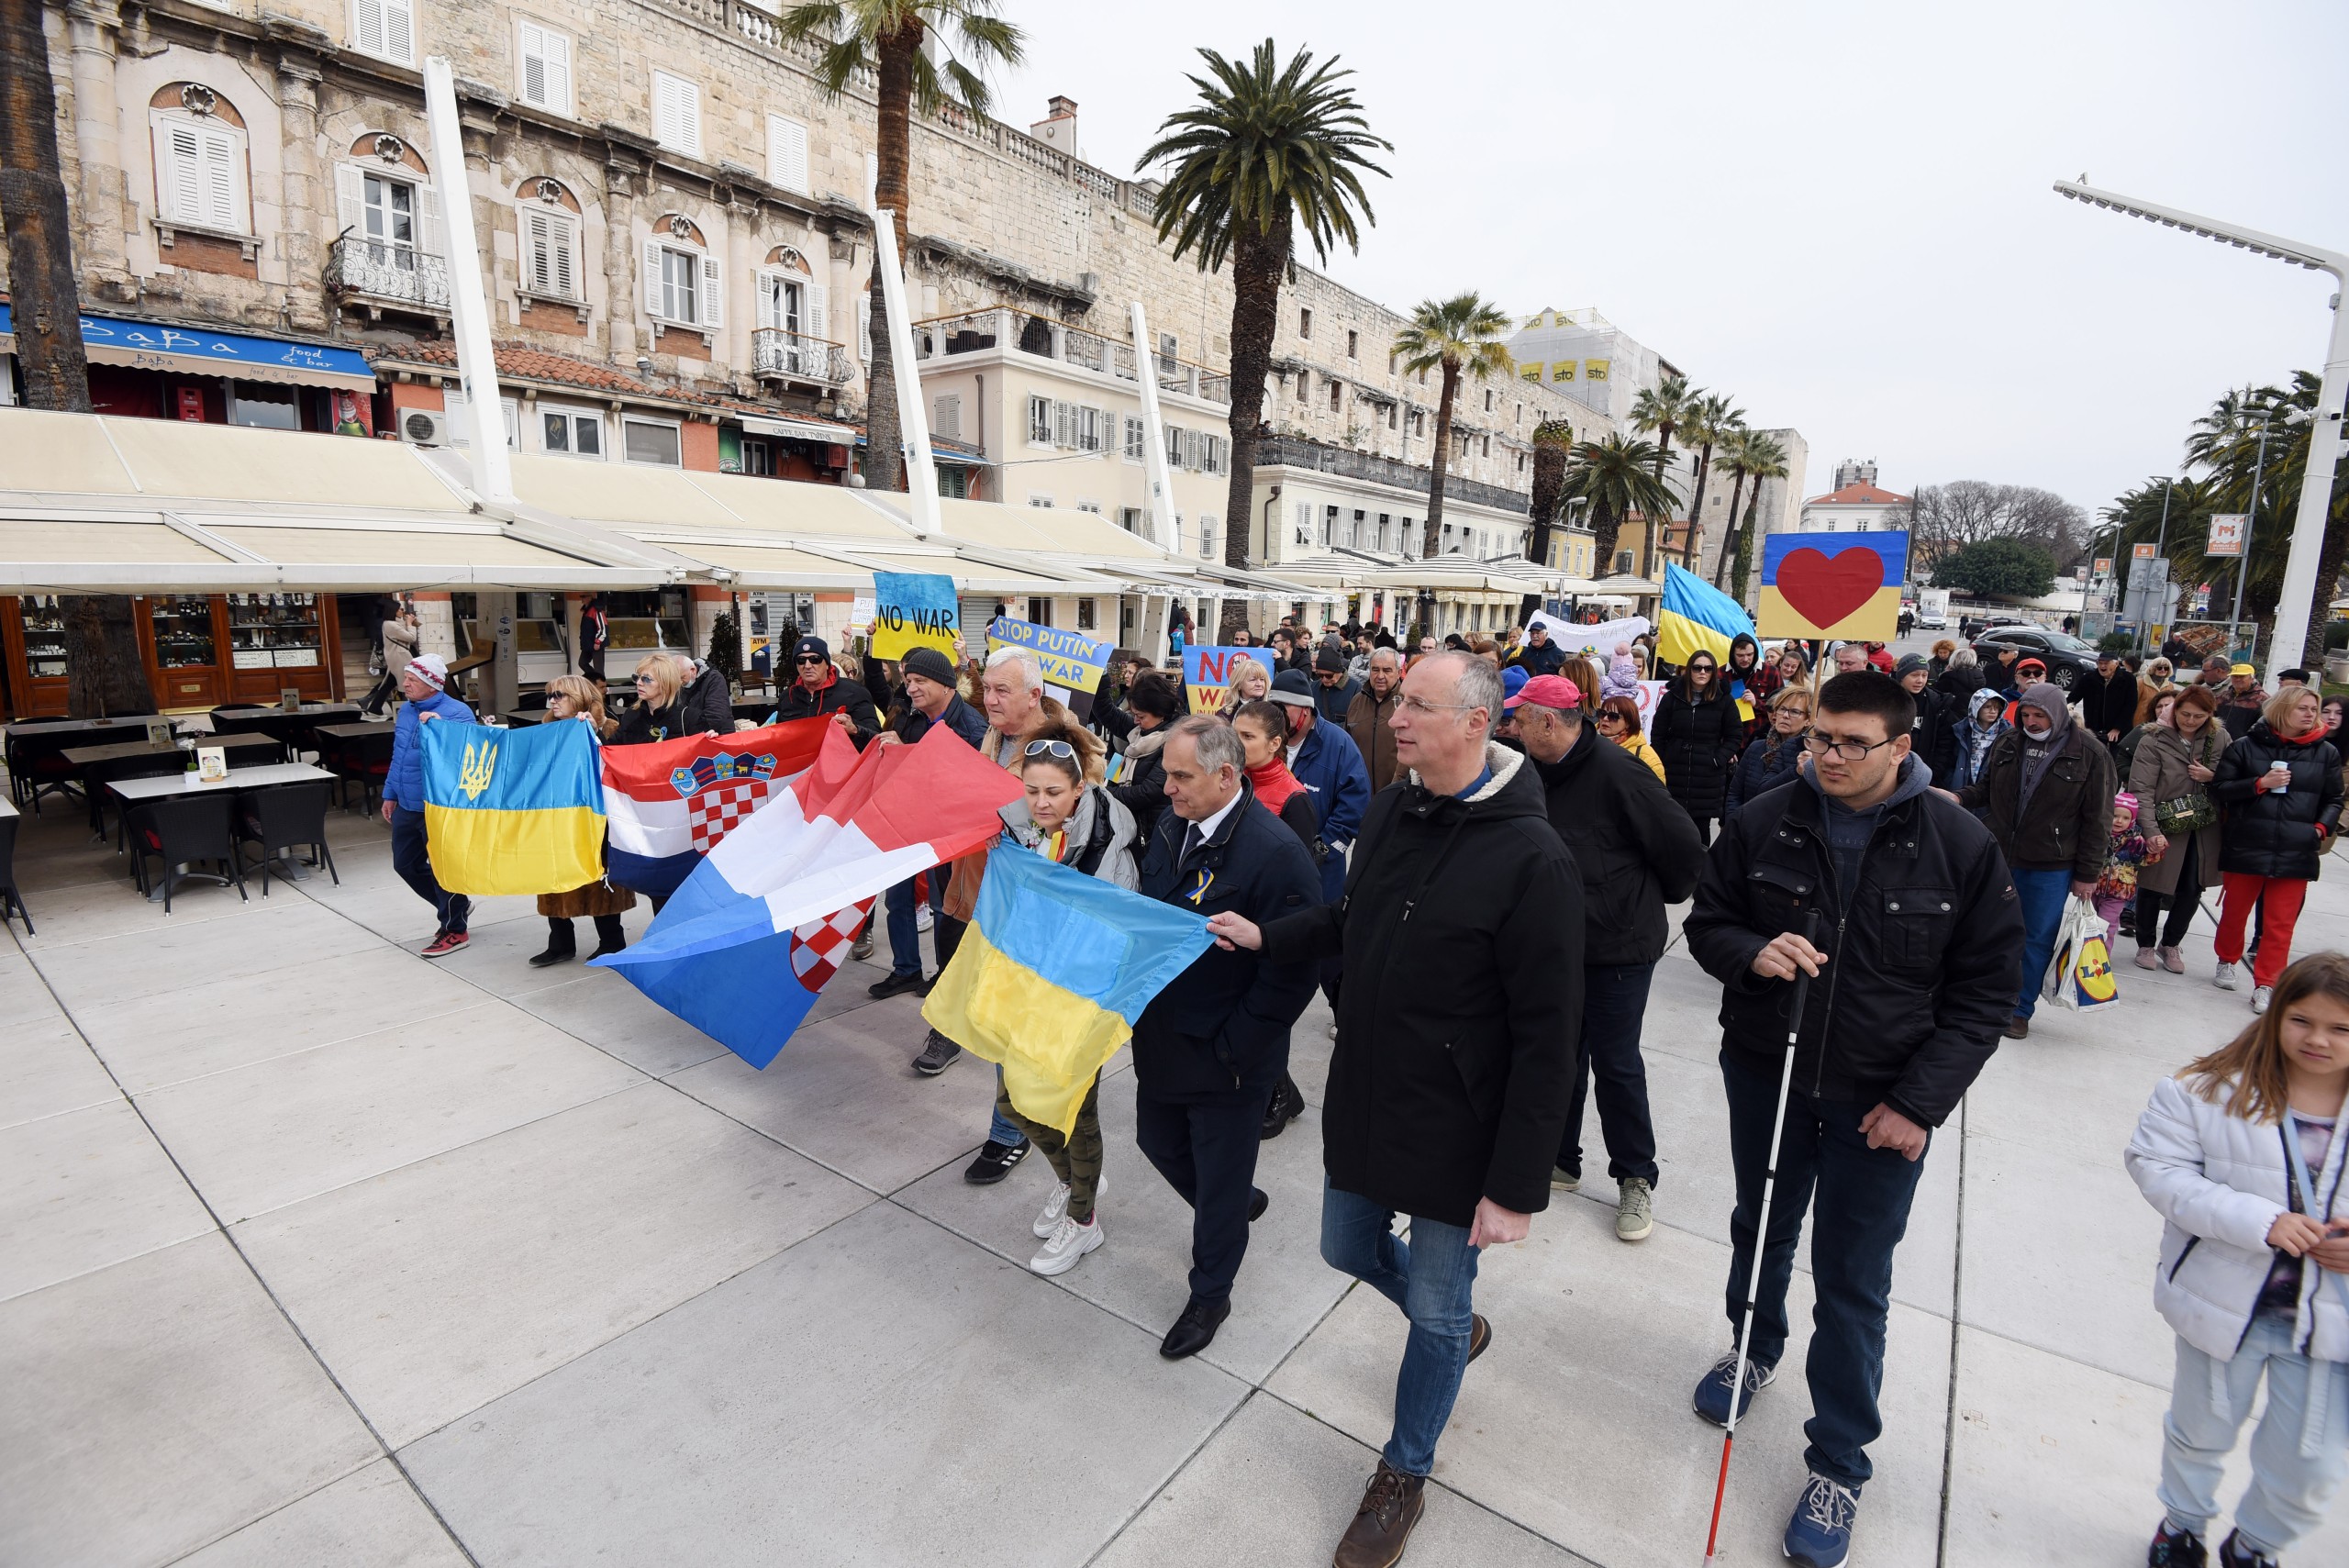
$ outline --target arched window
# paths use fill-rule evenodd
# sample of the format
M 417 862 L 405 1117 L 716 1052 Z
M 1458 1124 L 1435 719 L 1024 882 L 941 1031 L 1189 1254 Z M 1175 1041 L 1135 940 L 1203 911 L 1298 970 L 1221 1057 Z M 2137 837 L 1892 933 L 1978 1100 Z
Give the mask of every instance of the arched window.
M 197 228 L 241 237 L 252 234 L 246 130 L 241 117 L 225 98 L 200 83 L 173 83 L 158 92 L 150 103 L 155 171 L 157 221 L 163 226 Z
M 758 328 L 780 330 L 796 338 L 829 339 L 827 290 L 814 280 L 812 270 L 802 253 L 791 246 L 777 246 L 755 277 Z
M 715 332 L 722 327 L 722 275 L 720 266 L 696 225 L 682 215 L 672 214 L 656 221 L 642 250 L 646 311 L 658 323 Z
M 577 304 L 583 297 L 581 290 L 579 203 L 559 182 L 547 177 L 524 180 L 518 191 L 518 285 L 522 295 Z

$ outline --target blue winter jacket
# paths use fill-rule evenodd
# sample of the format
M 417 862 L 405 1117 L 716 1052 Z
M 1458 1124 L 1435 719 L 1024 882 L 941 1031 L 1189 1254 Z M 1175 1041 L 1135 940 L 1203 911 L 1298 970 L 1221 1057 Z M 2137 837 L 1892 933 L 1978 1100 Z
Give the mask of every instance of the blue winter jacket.
M 1800 734 L 1782 737 L 1769 732 L 1750 742 L 1731 774 L 1725 802 L 1724 820 L 1735 817 L 1742 806 L 1762 792 L 1795 777 L 1805 743 Z
M 400 706 L 395 719 L 393 751 L 383 792 L 384 799 L 401 809 L 421 812 L 425 805 L 418 725 L 424 713 L 452 722 L 473 723 L 475 715 L 466 704 L 442 692 L 420 701 L 410 700 Z
M 1369 774 L 1357 746 L 1345 729 L 1324 719 L 1317 722 L 1288 763 L 1289 770 L 1308 793 L 1320 825 L 1320 838 L 1331 851 L 1320 866 L 1323 900 L 1334 903 L 1343 892 L 1348 862 L 1341 851 L 1357 837 L 1371 794 Z

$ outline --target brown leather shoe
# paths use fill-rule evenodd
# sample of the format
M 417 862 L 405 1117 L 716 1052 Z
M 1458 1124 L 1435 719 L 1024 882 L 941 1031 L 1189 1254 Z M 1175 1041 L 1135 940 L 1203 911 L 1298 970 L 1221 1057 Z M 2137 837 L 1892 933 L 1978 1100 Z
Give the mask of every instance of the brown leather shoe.
M 1468 1359 L 1471 1363 L 1481 1355 L 1489 1345 L 1492 1335 L 1491 1325 L 1483 1316 L 1472 1313 L 1472 1326 Z
M 2028 1037 L 2030 1025 L 2030 1020 L 2019 1013 L 2011 1016 L 2002 1031 L 2005 1038 L 2011 1040 L 2021 1040 Z
M 1403 1556 L 1410 1534 L 1424 1512 L 1424 1477 L 1406 1475 L 1392 1469 L 1382 1460 L 1367 1486 L 1359 1508 L 1334 1553 L 1333 1568 L 1389 1568 Z

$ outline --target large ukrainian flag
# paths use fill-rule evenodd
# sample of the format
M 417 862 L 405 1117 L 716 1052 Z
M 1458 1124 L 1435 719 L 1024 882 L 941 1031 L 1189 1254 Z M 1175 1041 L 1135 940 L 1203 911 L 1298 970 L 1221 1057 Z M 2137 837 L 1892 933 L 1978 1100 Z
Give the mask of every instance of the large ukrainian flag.
M 1007 840 L 990 852 L 971 926 L 924 1006 L 924 1018 L 950 1040 L 1003 1067 L 1008 1097 L 1023 1117 L 1070 1133 L 1093 1078 L 1131 1035 L 1134 1023 L 1152 998 L 1213 943 L 1202 917 L 1062 866 Z
M 1732 640 L 1738 634 L 1753 635 L 1754 626 L 1736 601 L 1681 567 L 1667 563 L 1659 615 L 1657 657 L 1665 662 L 1680 666 L 1699 648 L 1712 653 L 1717 662 L 1726 667 Z
M 562 893 L 600 879 L 605 823 L 597 739 L 586 724 L 562 721 L 517 730 L 435 719 L 419 725 L 429 852 L 435 877 L 448 891 L 473 895 Z

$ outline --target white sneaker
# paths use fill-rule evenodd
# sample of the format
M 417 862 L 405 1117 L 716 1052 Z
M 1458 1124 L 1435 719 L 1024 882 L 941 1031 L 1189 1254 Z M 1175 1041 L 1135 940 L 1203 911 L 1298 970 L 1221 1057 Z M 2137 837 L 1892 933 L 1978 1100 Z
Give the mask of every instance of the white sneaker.
M 1039 1239 L 1049 1238 L 1058 1227 L 1065 1214 L 1071 1193 L 1070 1184 L 1055 1182 L 1053 1189 L 1031 1227 L 1032 1232 Z M 1106 1173 L 1096 1177 L 1096 1202 L 1106 1190 Z
M 917 905 L 915 915 L 915 921 L 918 932 L 926 933 L 932 929 L 934 922 L 933 912 L 929 903 L 923 902 Z
M 2215 966 L 2213 984 L 2217 988 L 2232 991 L 2237 988 L 2235 963 L 2221 962 Z
M 1063 1215 L 1040 1251 L 1031 1259 L 1029 1267 L 1037 1274 L 1048 1276 L 1058 1275 L 1074 1268 L 1082 1256 L 1101 1245 L 1106 1236 L 1097 1219 L 1083 1226 Z
M 2250 1004 L 2252 1011 L 2255 1014 L 2264 1014 L 2269 1007 L 2272 996 L 2272 987 L 2261 985 L 2254 988 Z

